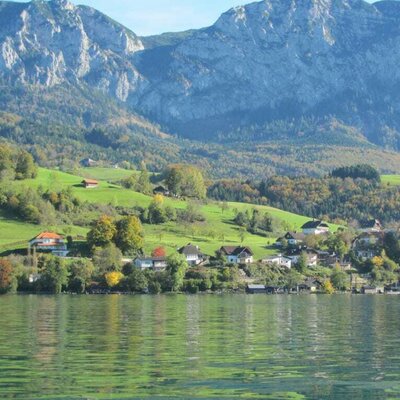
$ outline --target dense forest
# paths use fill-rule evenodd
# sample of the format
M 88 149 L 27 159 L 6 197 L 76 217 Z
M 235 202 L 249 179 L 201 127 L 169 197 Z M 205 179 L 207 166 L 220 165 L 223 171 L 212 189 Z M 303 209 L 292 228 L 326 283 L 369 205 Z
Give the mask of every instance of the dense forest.
M 284 120 L 261 126 L 245 125 L 237 131 L 222 130 L 210 141 L 195 141 L 174 136 L 172 132 L 167 132 L 161 127 L 127 110 L 124 105 L 108 98 L 98 92 L 82 88 L 61 87 L 56 90 L 50 88 L 39 92 L 32 88 L 15 86 L 5 88 L 0 95 L 0 140 L 16 144 L 31 152 L 37 162 L 42 166 L 59 168 L 69 170 L 78 164 L 82 158 L 89 157 L 107 165 L 126 162 L 138 168 L 144 161 L 151 172 L 160 172 L 170 164 L 182 162 L 199 166 L 210 180 L 234 177 L 261 180 L 275 175 L 306 176 L 322 176 L 339 165 L 350 165 L 356 162 L 369 162 L 383 172 L 392 173 L 400 172 L 400 154 L 382 149 L 391 147 L 390 134 L 381 147 L 373 145 L 357 130 L 331 118 L 319 119 L 309 117 L 298 120 Z
M 321 178 L 301 177 L 275 176 L 259 182 L 250 180 L 245 181 L 235 180 L 223 180 L 213 183 L 208 189 L 208 196 L 214 199 L 222 201 L 238 201 L 258 204 L 269 205 L 289 211 L 322 219 L 339 222 L 352 220 L 361 221 L 372 218 L 377 218 L 386 223 L 400 220 L 400 188 L 381 183 L 379 173 L 373 168 L 367 165 L 358 165 L 354 167 L 334 169 L 331 174 Z

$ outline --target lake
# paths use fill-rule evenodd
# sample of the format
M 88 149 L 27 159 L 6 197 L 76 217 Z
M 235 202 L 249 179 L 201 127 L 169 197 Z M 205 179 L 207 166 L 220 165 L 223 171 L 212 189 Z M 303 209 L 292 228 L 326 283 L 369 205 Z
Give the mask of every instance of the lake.
M 400 399 L 400 298 L 388 296 L 315 295 L 293 296 L 242 295 L 154 296 L 0 296 L 0 399 L 295 399 Z

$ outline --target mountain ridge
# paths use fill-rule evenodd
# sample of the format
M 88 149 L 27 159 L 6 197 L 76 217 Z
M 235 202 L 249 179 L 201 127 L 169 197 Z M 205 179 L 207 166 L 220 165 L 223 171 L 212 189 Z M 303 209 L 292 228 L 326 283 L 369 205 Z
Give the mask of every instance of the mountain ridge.
M 400 2 L 386 1 L 370 4 L 362 0 L 265 0 L 227 10 L 212 26 L 197 30 L 142 37 L 93 8 L 75 5 L 67 0 L 35 1 L 25 3 L 0 1 L 0 86 L 7 89 L 0 96 L 1 110 L 34 119 L 36 115 L 53 123 L 61 121 L 70 127 L 67 131 L 115 127 L 115 121 L 125 121 L 126 134 L 139 143 L 143 135 L 167 141 L 172 138 L 175 146 L 183 146 L 180 154 L 185 154 L 187 144 L 179 137 L 197 141 L 190 144 L 198 154 L 215 153 L 202 147 L 216 144 L 234 146 L 239 142 L 253 147 L 258 160 L 261 140 L 270 150 L 281 141 L 283 146 L 318 146 L 325 143 L 338 158 L 338 165 L 346 158 L 333 146 L 362 149 L 373 149 L 375 161 L 380 148 L 400 151 L 400 72 L 397 67 L 400 57 Z M 400 170 L 400 162 L 395 168 L 397 155 L 393 153 L 390 171 Z M 195 156 L 194 161 L 208 165 L 209 160 Z M 46 97 L 42 103 L 37 95 L 42 91 Z

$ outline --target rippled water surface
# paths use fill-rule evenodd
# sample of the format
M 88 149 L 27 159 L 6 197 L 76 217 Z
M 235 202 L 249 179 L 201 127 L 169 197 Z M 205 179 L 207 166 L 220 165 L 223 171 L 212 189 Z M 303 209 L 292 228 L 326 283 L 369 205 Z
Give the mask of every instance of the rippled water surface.
M 400 298 L 380 296 L 273 296 L 260 295 L 180 296 L 103 296 L 0 296 L 0 399 L 224 399 L 400 399 Z

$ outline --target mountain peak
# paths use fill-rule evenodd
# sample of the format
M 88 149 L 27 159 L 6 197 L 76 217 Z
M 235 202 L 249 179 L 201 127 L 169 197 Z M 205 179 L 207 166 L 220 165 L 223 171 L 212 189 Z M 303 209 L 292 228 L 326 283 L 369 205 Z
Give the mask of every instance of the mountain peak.
M 50 3 L 54 3 L 54 4 L 62 9 L 67 10 L 74 10 L 75 8 L 74 4 L 67 0 L 50 0 Z

